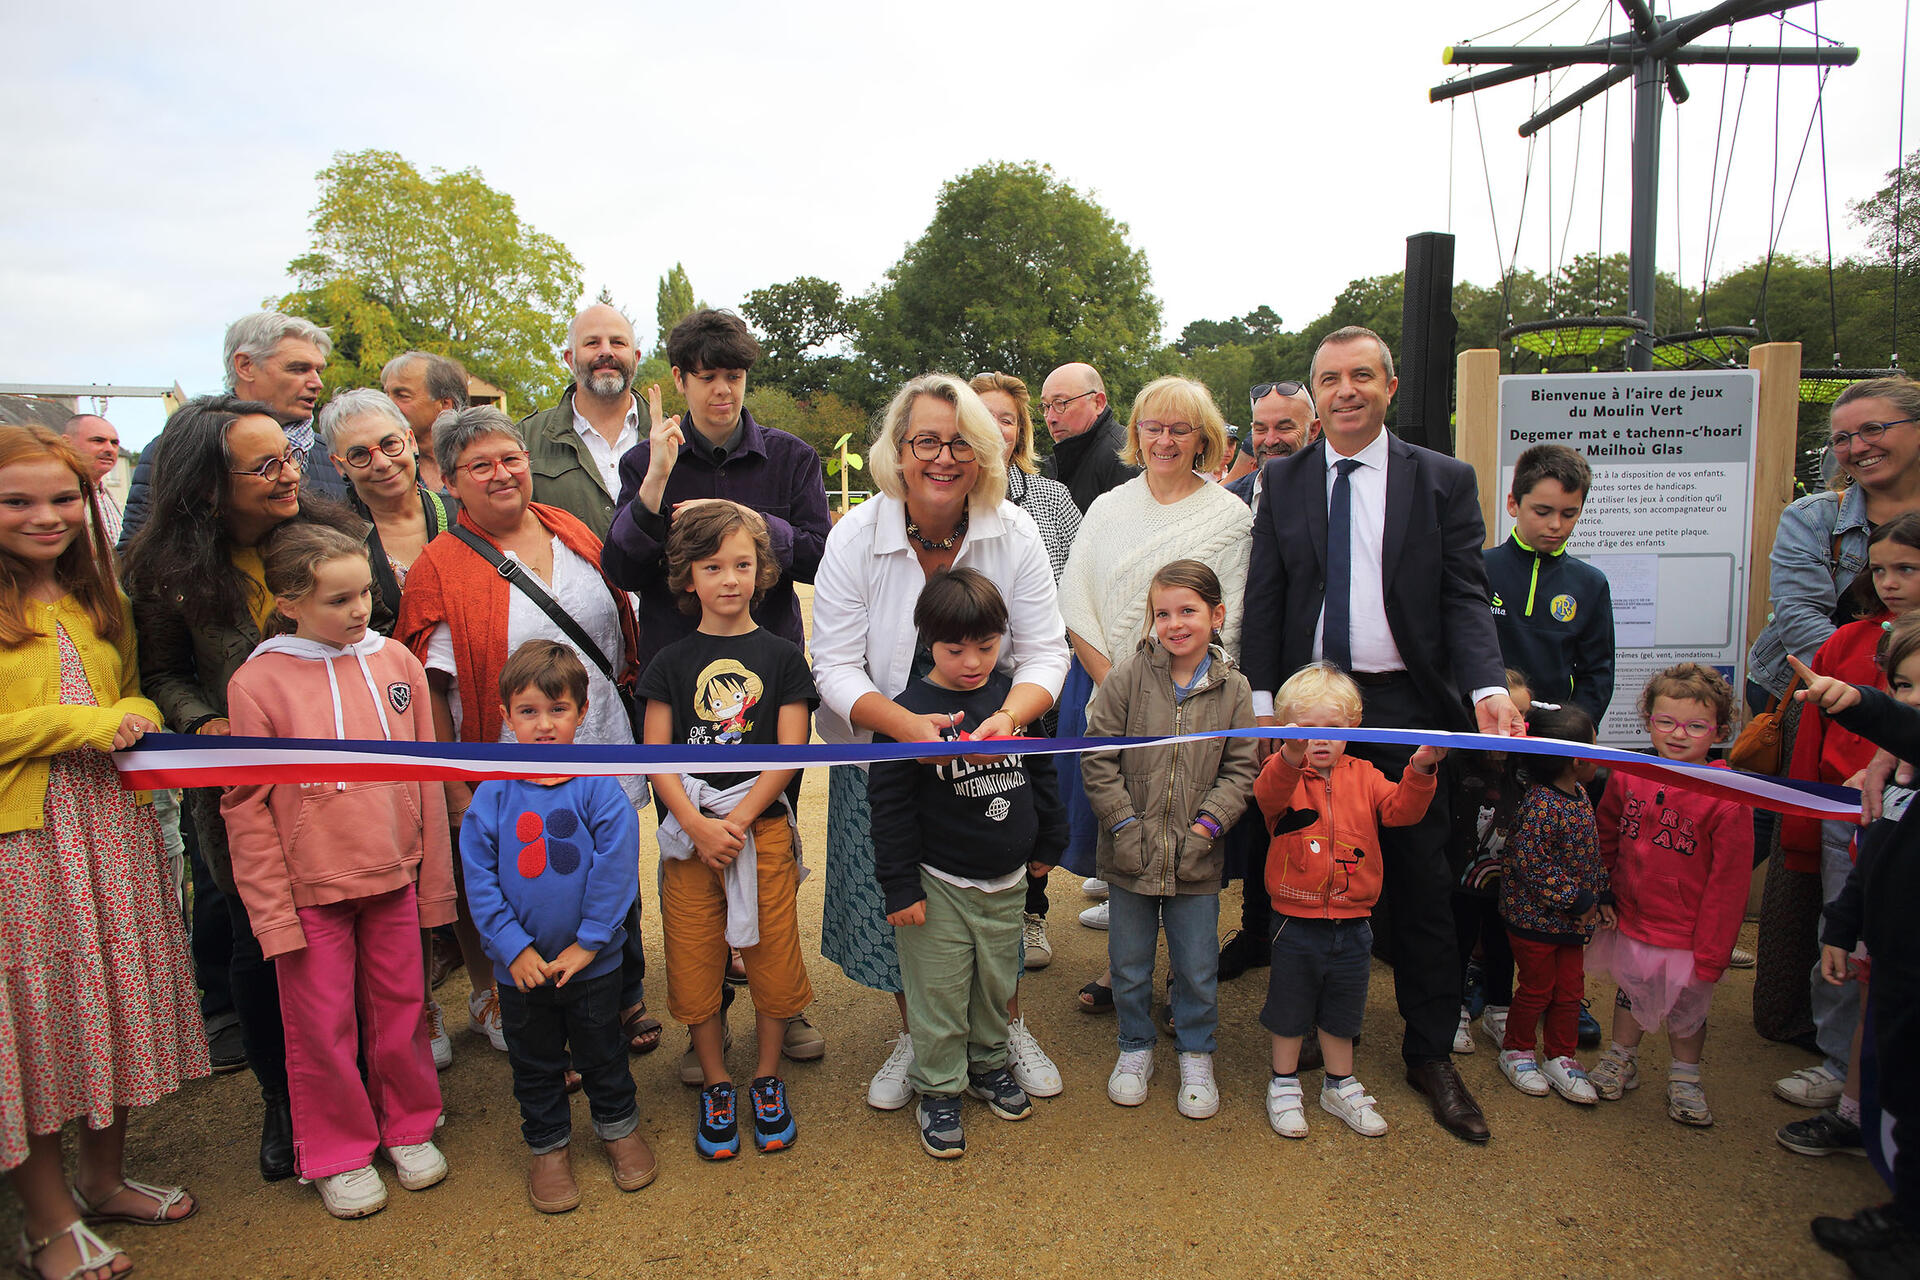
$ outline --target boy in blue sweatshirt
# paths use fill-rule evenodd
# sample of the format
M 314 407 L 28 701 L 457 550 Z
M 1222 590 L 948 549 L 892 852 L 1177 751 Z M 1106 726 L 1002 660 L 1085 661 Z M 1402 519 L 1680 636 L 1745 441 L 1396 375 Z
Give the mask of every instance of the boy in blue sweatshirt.
M 1484 553 L 1497 633 L 1506 665 L 1522 672 L 1535 700 L 1579 705 L 1599 725 L 1614 693 L 1615 639 L 1609 581 L 1599 569 L 1565 552 L 1591 486 L 1591 470 L 1582 455 L 1563 445 L 1537 445 L 1523 452 L 1516 464 L 1507 509 L 1516 522 L 1509 539 Z
M 596 1133 L 605 1144 L 616 1184 L 622 1191 L 637 1191 L 655 1178 L 655 1157 L 638 1129 L 637 1102 L 619 1017 L 622 924 L 638 893 L 638 823 L 633 805 L 613 777 L 549 777 L 480 783 L 459 832 L 468 906 L 494 967 L 514 1089 L 530 1150 L 529 1195 L 536 1210 L 554 1214 L 575 1208 L 582 1199 L 569 1162 L 570 1113 L 564 1076 L 570 1064 L 581 1075 Z M 587 672 L 570 647 L 532 639 L 511 654 L 500 675 L 502 710 L 519 743 L 571 743 L 586 707 Z

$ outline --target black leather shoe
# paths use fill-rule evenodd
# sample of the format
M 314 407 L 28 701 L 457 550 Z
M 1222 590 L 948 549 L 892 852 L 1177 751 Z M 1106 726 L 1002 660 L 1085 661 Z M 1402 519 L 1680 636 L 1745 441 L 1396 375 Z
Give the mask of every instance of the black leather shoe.
M 291 1177 L 295 1172 L 292 1125 L 289 1100 L 286 1095 L 264 1097 L 265 1107 L 260 1139 L 259 1162 L 261 1175 L 265 1181 L 274 1182 Z
M 1241 930 L 1234 930 L 1228 934 L 1221 947 L 1218 963 L 1218 977 L 1221 982 L 1239 977 L 1251 968 L 1269 966 L 1271 954 L 1269 948 L 1262 945 L 1257 935 Z
M 241 1030 L 235 1019 L 210 1030 L 208 1036 L 210 1067 L 214 1074 L 228 1074 L 237 1071 L 247 1066 Z
M 1436 1121 L 1455 1136 L 1474 1143 L 1486 1143 L 1491 1136 L 1482 1111 L 1468 1090 L 1452 1062 L 1447 1059 L 1408 1064 L 1406 1080 L 1415 1090 L 1428 1098 Z
M 1893 1205 L 1864 1208 L 1851 1218 L 1817 1217 L 1811 1221 L 1811 1232 L 1816 1242 L 1828 1252 L 1844 1258 L 1856 1252 L 1883 1248 L 1903 1235 L 1901 1223 L 1893 1215 Z

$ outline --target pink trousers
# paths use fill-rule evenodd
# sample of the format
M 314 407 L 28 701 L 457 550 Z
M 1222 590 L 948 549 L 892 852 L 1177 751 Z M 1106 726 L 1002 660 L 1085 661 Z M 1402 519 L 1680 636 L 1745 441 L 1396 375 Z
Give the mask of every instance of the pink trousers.
M 285 1031 L 287 1068 L 298 1173 L 313 1179 L 370 1165 L 376 1147 L 410 1145 L 431 1140 L 442 1101 L 423 1016 L 425 999 L 419 918 L 413 886 L 372 897 L 297 909 L 306 947 L 275 958 Z M 363 1055 L 366 1069 L 363 1085 L 357 1060 Z

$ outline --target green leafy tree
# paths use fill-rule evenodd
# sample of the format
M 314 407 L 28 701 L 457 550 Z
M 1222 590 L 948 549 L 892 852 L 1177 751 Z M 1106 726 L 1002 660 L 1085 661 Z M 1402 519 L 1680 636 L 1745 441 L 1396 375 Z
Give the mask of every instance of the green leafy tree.
M 706 306 L 697 300 L 684 267 L 677 262 L 667 275 L 660 278 L 657 291 L 656 317 L 658 326 L 658 350 L 664 351 L 668 336 L 676 325 L 688 315 Z
M 1903 271 L 1914 271 L 1920 252 L 1920 149 L 1906 156 L 1900 167 L 1885 174 L 1886 185 L 1870 197 L 1848 203 L 1852 223 L 1866 229 L 1873 261 L 1892 266 L 1897 231 Z
M 742 306 L 743 314 L 760 335 L 763 354 L 753 373 L 762 386 L 780 387 L 798 396 L 826 390 L 843 377 L 850 362 L 847 356 L 831 349 L 844 346 L 856 335 L 857 313 L 838 284 L 814 277 L 805 276 L 750 292 Z
M 938 369 L 966 375 L 994 369 L 1014 373 L 1036 386 L 1053 367 L 1082 360 L 1099 369 L 1117 398 L 1138 382 L 1159 346 L 1160 305 L 1152 295 L 1146 254 L 1127 243 L 1127 227 L 1042 165 L 989 163 L 944 183 L 932 221 L 861 308 L 859 345 L 872 398 L 911 375 Z
M 338 152 L 318 175 L 320 195 L 312 216 L 310 249 L 288 265 L 300 288 L 275 303 L 282 310 L 337 327 L 338 378 L 376 385 L 379 365 L 402 349 L 419 348 L 456 356 L 474 374 L 502 388 L 512 404 L 537 404 L 559 393 L 565 377 L 555 358 L 575 301 L 583 292 L 580 265 L 559 241 L 520 221 L 511 197 L 490 187 L 477 169 L 422 172 L 394 151 Z

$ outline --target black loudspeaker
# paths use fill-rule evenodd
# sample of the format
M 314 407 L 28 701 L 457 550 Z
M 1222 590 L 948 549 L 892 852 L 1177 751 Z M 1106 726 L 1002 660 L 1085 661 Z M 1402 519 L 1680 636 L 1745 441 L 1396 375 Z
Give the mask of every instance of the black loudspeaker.
M 1452 310 L 1455 241 L 1451 234 L 1428 232 L 1407 237 L 1402 333 L 1397 372 L 1399 380 L 1395 433 L 1414 444 L 1451 455 L 1453 451 L 1452 411 L 1458 325 Z

